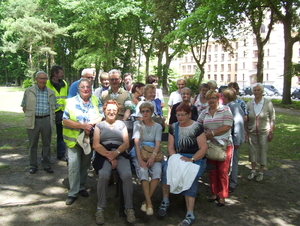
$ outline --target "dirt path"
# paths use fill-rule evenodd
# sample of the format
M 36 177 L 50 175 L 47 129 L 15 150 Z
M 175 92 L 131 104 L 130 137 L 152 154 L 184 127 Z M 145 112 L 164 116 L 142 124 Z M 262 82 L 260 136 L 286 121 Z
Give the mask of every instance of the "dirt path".
M 80 197 L 71 207 L 65 205 L 68 187 L 68 170 L 66 164 L 53 158 L 53 164 L 54 174 L 47 174 L 40 164 L 38 173 L 31 175 L 28 171 L 28 153 L 26 145 L 26 139 L 21 141 L 13 137 L 8 140 L 2 138 L 9 126 L 0 121 L 0 225 L 7 226 L 45 226 L 71 226 L 76 225 L 84 226 L 95 225 L 95 214 L 97 202 L 96 188 L 97 184 L 97 179 L 92 170 L 86 184 L 91 197 L 85 198 Z M 208 203 L 206 200 L 210 193 L 209 188 L 209 182 L 207 172 L 201 178 L 197 195 L 195 210 L 196 221 L 194 225 L 210 226 L 214 225 L 251 226 L 255 225 L 272 226 L 300 225 L 300 202 L 298 198 L 300 191 L 300 169 L 299 162 L 293 161 L 281 160 L 281 167 L 266 171 L 264 180 L 259 183 L 245 179 L 249 172 L 249 165 L 245 163 L 239 164 L 239 183 L 236 189 L 226 201 L 226 206 L 221 208 L 212 203 Z M 178 195 L 171 195 L 171 206 L 166 217 L 162 219 L 156 215 L 149 217 L 139 210 L 143 197 L 141 188 L 133 179 L 134 187 L 133 201 L 137 219 L 136 226 L 159 226 L 163 225 L 174 226 L 181 222 L 185 215 L 185 211 L 182 197 Z M 115 185 L 110 185 L 106 213 L 106 220 L 105 224 L 110 226 L 129 225 L 124 217 L 118 217 L 116 191 Z M 0 93 L 0 111 L 21 112 L 20 103 L 23 92 L 18 92 L 17 96 Z M 157 211 L 161 198 L 160 186 L 154 194 L 154 210 Z M 295 115 L 300 115 L 293 111 L 284 109 L 283 112 Z M 9 113 L 13 115 L 22 115 L 22 113 Z M 283 110 L 275 108 L 278 113 Z M 7 97 L 9 102 L 3 100 Z

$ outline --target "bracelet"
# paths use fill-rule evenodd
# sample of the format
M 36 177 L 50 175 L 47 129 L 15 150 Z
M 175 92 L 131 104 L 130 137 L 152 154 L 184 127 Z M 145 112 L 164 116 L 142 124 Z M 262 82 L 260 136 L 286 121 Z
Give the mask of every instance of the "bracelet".
M 153 153 L 156 157 L 157 155 L 157 153 L 156 152 L 152 152 L 152 155 Z
M 214 138 L 215 134 L 214 136 L 214 131 L 211 131 L 211 132 Z
M 117 149 L 116 152 L 117 150 L 118 155 L 122 153 Z

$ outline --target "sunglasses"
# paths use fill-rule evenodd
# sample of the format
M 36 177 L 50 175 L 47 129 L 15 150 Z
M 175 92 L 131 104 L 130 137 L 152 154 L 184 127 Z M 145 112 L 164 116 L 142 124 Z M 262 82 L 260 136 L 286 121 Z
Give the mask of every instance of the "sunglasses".
M 148 110 L 143 110 L 141 111 L 142 115 L 144 113 L 150 113 L 152 111 Z
M 120 78 L 116 78 L 112 79 L 108 79 L 112 82 L 114 82 L 119 81 Z
M 183 117 L 189 114 L 187 113 L 183 113 L 185 114 L 176 114 L 176 117 Z

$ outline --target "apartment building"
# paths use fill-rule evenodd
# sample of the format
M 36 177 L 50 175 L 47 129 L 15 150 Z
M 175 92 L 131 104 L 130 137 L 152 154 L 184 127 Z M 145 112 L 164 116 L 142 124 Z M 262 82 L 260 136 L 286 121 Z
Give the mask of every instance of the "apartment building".
M 239 83 L 240 87 L 246 87 L 256 82 L 257 62 L 258 61 L 257 52 L 258 54 L 255 36 L 252 33 L 243 37 L 240 37 L 239 40 L 231 43 L 234 50 L 232 55 L 224 50 L 221 44 L 211 41 L 208 46 L 207 58 L 207 62 L 205 65 L 205 69 L 204 82 L 211 79 L 217 81 L 218 85 L 225 85 L 231 82 L 235 82 Z M 267 43 L 264 48 L 264 78 L 263 82 L 266 84 L 271 84 L 281 88 L 283 87 L 283 72 L 284 64 L 283 60 L 284 54 L 284 45 L 283 28 L 282 24 L 276 24 Z M 172 64 L 171 67 L 177 67 L 176 69 L 184 78 L 192 78 L 196 72 L 197 66 L 191 52 L 189 52 L 181 58 L 176 59 Z M 294 44 L 293 62 L 300 63 L 300 46 L 299 42 Z M 293 77 L 292 82 L 292 86 L 296 86 L 300 84 L 299 77 Z M 262 26 L 262 35 L 266 35 L 266 30 L 264 26 Z

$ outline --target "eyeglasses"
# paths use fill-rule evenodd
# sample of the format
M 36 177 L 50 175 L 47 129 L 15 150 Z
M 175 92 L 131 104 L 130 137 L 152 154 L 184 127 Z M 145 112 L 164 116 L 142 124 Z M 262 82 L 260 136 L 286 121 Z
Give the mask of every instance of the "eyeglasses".
M 120 80 L 120 78 L 116 78 L 112 79 L 108 79 L 112 82 L 115 82 Z
M 141 111 L 142 115 L 144 113 L 150 113 L 152 111 L 148 110 L 143 110 Z
M 189 114 L 187 113 L 183 113 L 185 114 L 176 114 L 176 117 L 183 117 Z
M 92 76 L 90 77 L 85 77 L 89 79 L 94 79 L 94 77 Z
M 211 98 L 206 98 L 207 101 L 211 100 L 215 100 L 219 98 L 217 97 L 209 97 Z
M 92 87 L 88 86 L 80 86 L 82 87 L 78 87 L 83 90 L 84 89 L 90 89 Z

